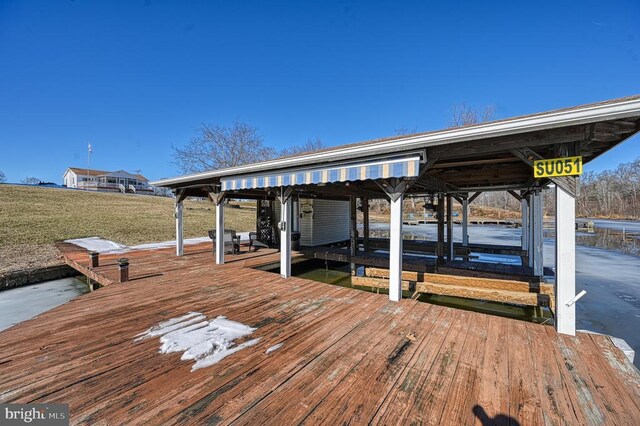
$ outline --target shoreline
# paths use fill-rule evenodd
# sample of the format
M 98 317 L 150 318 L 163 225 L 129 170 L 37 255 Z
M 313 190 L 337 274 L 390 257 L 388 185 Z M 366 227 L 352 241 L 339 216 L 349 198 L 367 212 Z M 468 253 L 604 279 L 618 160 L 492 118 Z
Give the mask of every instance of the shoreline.
M 0 291 L 7 290 L 28 285 L 41 283 L 46 281 L 77 276 L 78 272 L 66 264 L 61 264 L 36 268 L 18 270 L 6 273 L 0 276 Z

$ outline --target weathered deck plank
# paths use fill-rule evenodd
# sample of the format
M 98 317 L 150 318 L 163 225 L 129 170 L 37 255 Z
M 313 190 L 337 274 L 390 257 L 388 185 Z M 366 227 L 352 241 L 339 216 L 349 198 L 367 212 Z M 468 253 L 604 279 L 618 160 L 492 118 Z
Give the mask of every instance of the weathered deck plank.
M 283 280 L 279 275 L 248 268 L 277 261 L 279 253 L 267 250 L 230 257 L 224 266 L 215 266 L 209 245 L 188 246 L 184 258 L 175 257 L 171 249 L 129 252 L 132 282 L 117 284 L 116 254 L 101 256 L 101 267 L 91 270 L 106 286 L 0 333 L 0 402 L 69 402 L 73 423 L 199 424 L 208 422 L 224 424 L 361 423 L 397 424 L 410 423 L 467 424 L 489 419 L 516 419 L 522 424 L 603 423 L 630 424 L 640 416 L 640 374 L 605 336 L 580 334 L 575 338 L 559 336 L 549 327 L 408 300 L 393 304 L 385 296 L 294 278 Z M 160 354 L 158 339 L 134 341 L 136 335 L 163 320 L 191 311 L 201 312 L 210 317 L 222 315 L 258 328 L 252 337 L 260 337 L 260 343 L 236 353 L 213 366 L 191 372 L 191 361 L 180 361 L 180 354 Z M 87 252 L 70 245 L 61 247 L 67 258 L 88 269 Z M 267 354 L 266 349 L 282 342 L 281 348 Z

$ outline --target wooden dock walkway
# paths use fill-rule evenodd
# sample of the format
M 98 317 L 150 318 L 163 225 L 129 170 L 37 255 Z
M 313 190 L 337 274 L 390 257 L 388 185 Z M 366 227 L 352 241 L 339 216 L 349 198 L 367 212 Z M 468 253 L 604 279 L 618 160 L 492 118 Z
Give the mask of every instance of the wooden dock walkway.
M 492 424 L 601 424 L 630 425 L 640 420 L 640 374 L 605 336 L 580 333 L 575 338 L 559 335 L 550 327 L 408 300 L 392 303 L 384 296 L 297 278 L 282 279 L 279 275 L 250 268 L 275 259 L 279 254 L 268 250 L 231 257 L 225 266 L 215 266 L 209 246 L 188 246 L 185 257 L 177 258 L 170 249 L 129 252 L 131 282 L 115 284 L 117 255 L 101 256 L 101 266 L 91 273 L 106 286 L 0 333 L 0 403 L 55 402 L 70 403 L 73 424 L 368 424 Z M 192 361 L 180 361 L 180 353 L 159 354 L 159 339 L 135 341 L 135 336 L 162 321 L 192 311 L 200 312 L 211 318 L 221 315 L 257 328 L 251 337 L 260 337 L 259 343 L 235 353 L 212 366 L 191 372 Z M 84 272 L 88 267 L 87 252 L 77 246 L 61 245 L 66 260 Z M 283 344 L 279 349 L 266 353 L 277 344 Z

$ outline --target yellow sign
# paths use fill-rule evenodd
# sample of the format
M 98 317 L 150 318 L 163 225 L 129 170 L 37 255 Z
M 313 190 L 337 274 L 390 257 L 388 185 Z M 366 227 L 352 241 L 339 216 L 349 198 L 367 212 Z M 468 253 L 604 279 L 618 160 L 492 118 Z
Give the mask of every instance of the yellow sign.
M 579 175 L 583 174 L 582 161 L 582 156 L 577 156 L 575 157 L 571 157 L 539 160 L 535 161 L 533 166 L 535 178 L 564 176 Z

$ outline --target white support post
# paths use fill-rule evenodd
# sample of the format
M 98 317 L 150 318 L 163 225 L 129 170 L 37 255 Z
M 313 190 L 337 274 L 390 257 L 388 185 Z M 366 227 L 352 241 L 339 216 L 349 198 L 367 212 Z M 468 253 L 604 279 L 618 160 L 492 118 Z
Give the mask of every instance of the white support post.
M 224 230 L 225 230 L 224 223 L 224 202 L 222 201 L 216 205 L 216 239 L 215 243 L 216 249 L 215 251 L 216 255 L 216 264 L 221 265 L 225 263 Z
M 351 196 L 350 203 L 350 261 L 351 259 L 350 267 L 350 271 L 352 276 L 356 276 L 356 267 L 355 258 L 357 255 L 358 248 L 357 227 L 357 200 L 355 196 Z
M 184 249 L 183 236 L 183 205 L 182 201 L 176 201 L 175 208 L 176 230 L 176 256 L 183 256 Z
M 402 273 L 403 241 L 402 231 L 403 223 L 403 196 L 401 195 L 395 200 L 391 197 L 390 204 L 390 235 L 389 290 L 389 299 L 393 301 L 400 301 L 402 297 Z
M 543 276 L 543 215 L 542 193 L 537 193 L 531 198 L 534 200 L 533 223 L 533 245 L 534 259 L 532 264 L 534 275 L 539 276 Z
M 521 199 L 521 229 L 522 233 L 521 238 L 521 246 L 523 250 L 528 250 L 529 246 L 528 247 L 529 233 L 529 205 L 528 201 L 529 197 L 524 195 Z
M 529 196 L 523 193 L 520 202 L 520 206 L 522 213 L 522 221 L 521 225 L 522 235 L 520 238 L 521 246 L 525 253 L 521 258 L 522 260 L 522 266 L 526 266 L 529 261 Z
M 528 207 L 528 236 L 527 240 L 528 248 L 528 266 L 533 268 L 534 262 L 535 253 L 534 246 L 534 229 L 535 231 L 534 216 L 535 198 L 533 194 L 530 194 L 529 198 Z
M 539 276 L 543 276 L 543 213 L 542 196 L 539 192 L 531 195 L 529 199 L 529 205 L 528 220 L 529 224 L 528 235 L 528 245 L 529 267 L 531 267 L 533 275 Z
M 446 211 L 446 219 L 447 241 L 447 260 L 450 261 L 454 260 L 455 256 L 454 250 L 453 229 L 453 198 L 451 195 L 447 195 L 446 200 L 447 204 Z
M 555 277 L 556 313 L 555 314 L 557 332 L 574 336 L 576 324 L 575 303 L 571 303 L 575 298 L 575 197 L 556 185 L 556 221 L 555 225 L 556 239 L 556 272 Z
M 280 268 L 282 278 L 287 278 L 291 276 L 291 219 L 292 205 L 291 196 L 285 199 L 284 195 L 281 200 L 280 245 Z
M 469 209 L 468 194 L 462 199 L 462 245 L 466 247 L 468 244 L 468 211 Z

